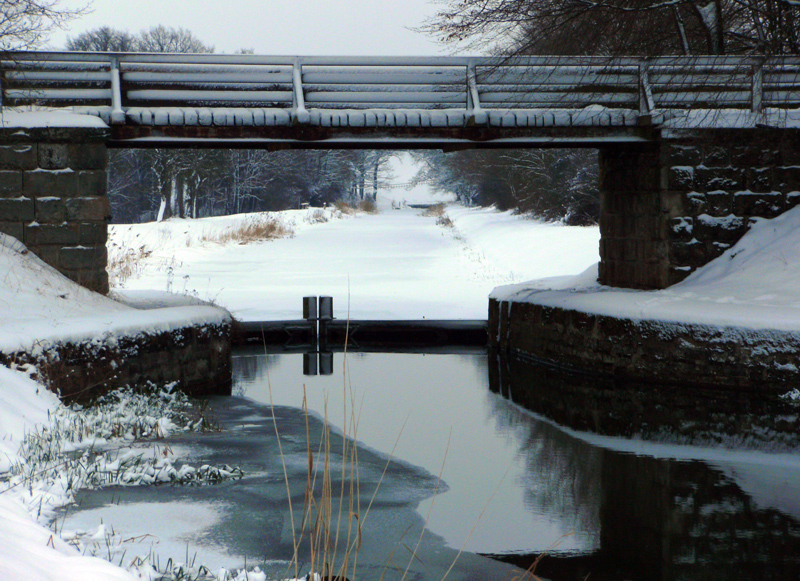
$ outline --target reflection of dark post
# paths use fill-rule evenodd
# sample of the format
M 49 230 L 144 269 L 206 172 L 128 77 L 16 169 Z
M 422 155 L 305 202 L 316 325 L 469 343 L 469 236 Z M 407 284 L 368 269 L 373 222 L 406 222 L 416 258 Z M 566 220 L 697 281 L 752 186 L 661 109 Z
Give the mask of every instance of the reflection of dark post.
M 310 376 L 315 376 L 318 374 L 317 363 L 317 352 L 307 352 L 303 354 L 303 375 Z
M 333 353 L 329 351 L 319 352 L 319 371 L 321 375 L 333 375 Z

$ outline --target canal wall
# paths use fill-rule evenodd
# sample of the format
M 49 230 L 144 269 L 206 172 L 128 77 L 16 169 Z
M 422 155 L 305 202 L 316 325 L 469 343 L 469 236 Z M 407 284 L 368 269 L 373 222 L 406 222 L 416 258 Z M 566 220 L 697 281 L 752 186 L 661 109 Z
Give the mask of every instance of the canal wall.
M 13 368 L 32 368 L 38 380 L 67 400 L 90 400 L 118 388 L 152 389 L 170 384 L 191 396 L 227 395 L 231 393 L 231 334 L 232 319 L 225 310 L 212 307 L 180 307 L 141 312 L 138 323 L 130 324 L 130 315 L 126 327 L 91 335 L 84 338 L 75 337 L 64 339 L 56 337 L 39 340 L 30 348 L 4 352 L 0 350 L 0 364 Z
M 616 317 L 538 303 L 534 295 L 523 301 L 516 302 L 491 298 L 489 304 L 489 346 L 497 350 L 569 370 L 588 372 L 602 377 L 663 385 L 710 387 L 732 390 L 779 394 L 800 386 L 800 374 L 797 367 L 800 350 L 800 333 L 768 329 L 760 330 L 733 327 Z

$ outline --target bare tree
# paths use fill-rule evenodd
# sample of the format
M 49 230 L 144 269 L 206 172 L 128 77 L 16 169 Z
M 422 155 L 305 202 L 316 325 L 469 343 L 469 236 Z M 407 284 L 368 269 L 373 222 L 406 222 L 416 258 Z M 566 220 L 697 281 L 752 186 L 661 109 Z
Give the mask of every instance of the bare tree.
M 68 38 L 66 45 L 66 50 L 73 51 L 112 52 L 134 52 L 138 50 L 139 42 L 137 38 L 129 32 L 115 29 L 107 26 L 103 26 L 92 30 L 84 32 L 73 38 Z
M 468 41 L 481 46 L 494 46 L 514 54 L 584 54 L 607 55 L 633 54 L 652 55 L 705 54 L 800 54 L 797 29 L 800 16 L 800 3 L 795 0 L 445 0 L 442 8 L 422 29 L 445 42 Z
M 70 20 L 85 13 L 85 7 L 73 8 L 65 8 L 59 0 L 0 0 L 0 51 L 25 50 L 35 49 L 45 42 L 54 28 L 60 27 Z
M 596 152 L 589 150 L 569 150 L 551 149 L 545 150 L 526 149 L 522 150 L 471 150 L 448 153 L 425 151 L 413 153 L 414 158 L 424 166 L 418 177 L 430 183 L 435 190 L 454 194 L 463 204 L 493 205 L 502 210 L 513 209 L 549 220 L 562 220 L 570 224 L 581 225 L 595 223 L 599 215 L 599 200 Z
M 138 50 L 142 52 L 175 53 L 209 53 L 214 52 L 214 47 L 203 43 L 188 30 L 181 28 L 174 28 L 161 25 L 140 32 L 138 39 Z

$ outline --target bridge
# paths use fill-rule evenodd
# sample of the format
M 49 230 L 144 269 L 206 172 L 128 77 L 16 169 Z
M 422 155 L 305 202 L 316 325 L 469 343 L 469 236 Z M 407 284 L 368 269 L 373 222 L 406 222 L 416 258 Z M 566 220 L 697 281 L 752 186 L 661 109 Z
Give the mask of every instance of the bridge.
M 2 104 L 65 107 L 102 118 L 111 128 L 110 146 L 139 147 L 167 146 L 352 147 L 525 147 L 545 145 L 591 145 L 652 139 L 647 129 L 670 119 L 686 119 L 687 110 L 736 110 L 761 114 L 767 109 L 800 107 L 800 58 L 714 57 L 527 57 L 505 58 L 455 57 L 281 57 L 245 55 L 19 52 L 5 54 L 1 64 Z
M 21 239 L 34 252 L 69 276 L 103 293 L 107 288 L 105 243 L 108 206 L 106 195 L 107 147 L 377 148 L 400 149 L 427 148 L 597 147 L 600 151 L 601 231 L 600 282 L 614 286 L 650 289 L 670 286 L 724 251 L 746 231 L 752 218 L 776 216 L 800 201 L 800 57 L 516 57 L 277 57 L 249 55 L 13 52 L 0 57 L 0 91 L 3 127 L 0 131 L 0 231 Z M 74 119 L 95 119 L 69 127 L 37 127 L 5 111 L 68 107 Z

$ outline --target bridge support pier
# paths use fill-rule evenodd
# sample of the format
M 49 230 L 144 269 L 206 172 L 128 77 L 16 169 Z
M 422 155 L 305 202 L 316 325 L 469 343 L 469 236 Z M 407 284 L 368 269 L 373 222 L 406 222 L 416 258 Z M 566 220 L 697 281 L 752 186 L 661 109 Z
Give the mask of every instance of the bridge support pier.
M 0 232 L 13 236 L 24 243 L 33 253 L 71 279 L 90 289 L 104 294 L 108 292 L 107 257 L 106 247 L 109 206 L 107 195 L 107 127 L 33 127 L 0 129 Z
M 774 217 L 800 203 L 800 130 L 753 128 L 738 129 L 662 130 L 660 138 L 651 144 L 609 146 L 600 150 L 601 236 L 599 280 L 610 286 L 644 289 L 664 288 L 682 280 L 696 269 L 720 255 L 745 233 L 754 219 Z

